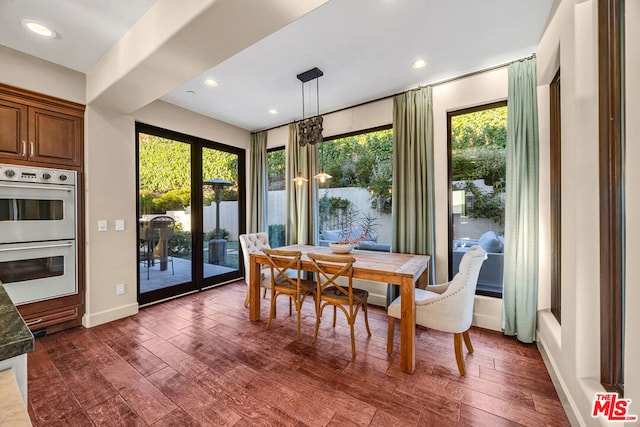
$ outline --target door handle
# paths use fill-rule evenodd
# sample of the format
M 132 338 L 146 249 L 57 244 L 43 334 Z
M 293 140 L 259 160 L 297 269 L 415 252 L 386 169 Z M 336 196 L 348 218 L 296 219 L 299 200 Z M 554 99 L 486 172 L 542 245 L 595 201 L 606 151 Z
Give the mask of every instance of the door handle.
M 34 156 L 34 145 L 33 141 L 31 141 L 29 142 L 30 152 L 29 156 L 32 157 Z
M 22 140 L 21 143 L 21 155 L 22 157 L 26 157 L 26 141 Z

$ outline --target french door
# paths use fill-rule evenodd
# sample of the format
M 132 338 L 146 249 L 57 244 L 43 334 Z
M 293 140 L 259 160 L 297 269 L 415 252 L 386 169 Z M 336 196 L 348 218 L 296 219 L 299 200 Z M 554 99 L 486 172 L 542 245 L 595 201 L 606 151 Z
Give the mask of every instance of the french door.
M 243 149 L 143 124 L 136 123 L 138 198 L 137 204 L 138 218 L 138 304 L 146 304 L 225 283 L 240 278 L 242 274 L 238 238 L 245 230 L 245 161 Z

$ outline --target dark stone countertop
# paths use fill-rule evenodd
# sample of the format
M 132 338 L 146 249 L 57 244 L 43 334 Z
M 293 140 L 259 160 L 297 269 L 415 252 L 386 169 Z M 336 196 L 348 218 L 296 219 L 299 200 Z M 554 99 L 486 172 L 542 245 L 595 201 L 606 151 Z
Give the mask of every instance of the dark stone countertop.
M 18 312 L 5 290 L 2 284 L 0 284 L 0 361 L 5 360 L 34 350 L 34 339 L 33 335 Z

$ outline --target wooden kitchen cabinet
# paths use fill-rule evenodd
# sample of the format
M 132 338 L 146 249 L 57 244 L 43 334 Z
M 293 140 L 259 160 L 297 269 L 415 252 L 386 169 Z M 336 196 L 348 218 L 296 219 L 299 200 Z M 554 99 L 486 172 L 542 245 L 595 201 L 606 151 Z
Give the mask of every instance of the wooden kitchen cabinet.
M 35 333 L 50 333 L 80 325 L 84 311 L 84 283 L 85 279 L 84 252 L 84 179 L 83 171 L 84 119 L 85 106 L 80 104 L 9 86 L 0 84 L 0 163 L 15 165 L 71 170 L 77 172 L 76 195 L 75 206 L 76 236 L 77 293 L 26 303 L 16 307 L 30 329 Z
M 82 162 L 82 157 L 84 105 L 79 104 L 19 89 L 4 85 L 0 85 L 0 162 L 17 162 L 21 164 L 28 164 L 32 162 L 44 164 L 67 166 L 80 166 Z

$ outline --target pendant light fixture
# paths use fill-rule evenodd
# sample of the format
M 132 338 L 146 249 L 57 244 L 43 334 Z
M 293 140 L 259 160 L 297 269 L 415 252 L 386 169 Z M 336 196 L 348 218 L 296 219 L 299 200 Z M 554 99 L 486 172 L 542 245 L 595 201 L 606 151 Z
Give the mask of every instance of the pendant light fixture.
M 297 78 L 302 82 L 302 98 L 303 116 L 298 125 L 299 141 L 300 146 L 303 147 L 308 144 L 314 145 L 322 141 L 323 119 L 319 114 L 319 97 L 318 78 L 323 76 L 323 72 L 316 67 L 297 75 Z M 315 80 L 316 86 L 316 114 L 317 115 L 305 118 L 305 84 L 313 80 Z
M 301 173 L 302 172 L 298 172 L 297 176 L 292 180 L 295 183 L 300 187 L 306 182 L 308 182 L 308 179 L 304 178 Z
M 319 93 L 318 78 L 323 76 L 323 72 L 316 67 L 297 75 L 298 80 L 300 80 L 302 85 L 302 119 L 298 124 L 298 142 L 302 148 L 308 144 L 314 145 L 322 142 L 323 118 L 319 113 Z M 305 117 L 305 84 L 315 79 L 316 87 L 316 116 Z M 321 172 L 313 177 L 323 183 L 332 177 L 324 172 L 324 163 L 323 150 L 321 145 Z M 298 175 L 292 180 L 300 187 L 309 180 L 302 176 L 301 172 L 298 172 Z
M 315 179 L 319 180 L 320 183 L 325 183 L 326 180 L 332 178 L 332 176 L 326 173 L 324 167 L 323 145 L 324 144 L 319 144 L 320 146 L 320 151 L 321 155 L 320 162 L 321 166 L 320 173 L 314 176 L 314 180 Z

